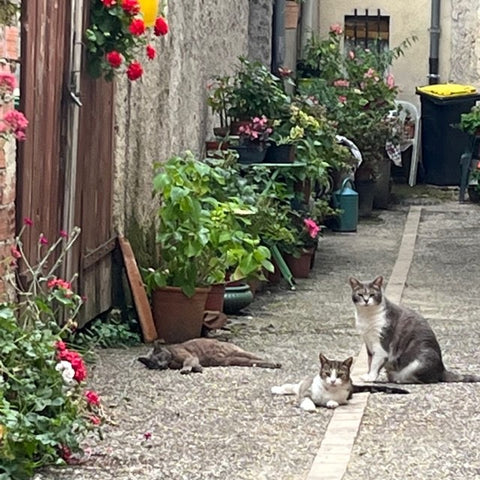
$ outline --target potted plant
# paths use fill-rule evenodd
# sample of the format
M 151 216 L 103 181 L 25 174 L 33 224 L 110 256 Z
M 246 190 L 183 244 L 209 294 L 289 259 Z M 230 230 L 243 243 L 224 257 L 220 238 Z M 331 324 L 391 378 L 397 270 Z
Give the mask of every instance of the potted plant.
M 460 114 L 460 121 L 459 128 L 467 133 L 471 135 L 476 136 L 480 135 L 480 105 L 474 105 L 469 112 Z
M 168 24 L 163 16 L 158 16 L 152 25 L 152 12 L 158 12 L 158 0 L 142 0 L 142 5 L 137 1 L 130 1 L 116 2 L 112 0 L 92 0 L 90 7 L 90 23 L 85 32 L 87 59 L 87 71 L 94 78 L 102 77 L 110 81 L 120 72 L 125 72 L 129 81 L 135 81 L 143 75 L 143 67 L 138 59 L 140 54 L 145 52 L 149 60 L 153 60 L 156 56 L 155 48 L 149 43 L 150 27 L 153 26 L 153 35 L 162 37 L 168 33 Z
M 231 270 L 234 277 L 240 277 L 260 271 L 262 267 L 271 268 L 268 260 L 270 252 L 260 245 L 260 240 L 243 231 L 243 225 L 248 223 L 249 209 L 239 200 L 218 198 L 220 186 L 226 184 L 223 171 L 199 160 L 189 151 L 182 156 L 171 157 L 165 164 L 156 164 L 158 170 L 154 179 L 154 193 L 161 195 L 158 217 L 158 231 L 156 239 L 158 247 L 158 264 L 146 270 L 145 281 L 152 298 L 152 311 L 159 336 L 169 342 L 180 342 L 200 335 L 203 321 L 203 312 L 211 285 L 224 283 L 227 270 Z
M 236 73 L 232 78 L 232 85 L 227 94 L 226 100 L 229 105 L 228 114 L 233 120 L 231 126 L 230 133 L 234 135 L 238 134 L 238 129 L 240 125 L 250 122 L 252 118 L 265 116 L 269 119 L 274 119 L 283 117 L 288 110 L 290 98 L 283 90 L 283 84 L 281 80 L 270 72 L 264 65 L 259 62 L 251 62 L 240 56 L 240 67 Z
M 218 116 L 220 126 L 214 128 L 214 135 L 223 138 L 228 135 L 230 123 L 228 98 L 232 88 L 231 81 L 231 77 L 227 75 L 223 76 L 217 76 L 206 86 L 210 93 L 207 99 L 207 103 L 211 109 L 213 114 Z
M 248 123 L 239 127 L 239 145 L 232 147 L 239 153 L 239 163 L 243 164 L 262 163 L 266 154 L 268 144 L 268 140 L 272 132 L 272 128 L 269 124 L 267 117 L 263 116 L 259 117 L 255 117 Z
M 297 278 L 307 278 L 314 262 L 314 255 L 318 245 L 318 241 L 321 229 L 313 219 L 309 217 L 304 217 L 298 216 L 295 220 L 295 226 L 296 234 L 294 243 L 282 243 L 281 250 L 284 255 L 284 258 L 293 276 Z

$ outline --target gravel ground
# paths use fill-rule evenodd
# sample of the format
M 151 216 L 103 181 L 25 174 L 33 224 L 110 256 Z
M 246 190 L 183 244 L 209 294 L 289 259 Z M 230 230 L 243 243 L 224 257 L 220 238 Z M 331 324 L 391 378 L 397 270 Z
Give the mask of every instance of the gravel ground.
M 136 361 L 137 357 L 150 351 L 147 346 L 121 350 L 97 351 L 98 358 L 90 379 L 91 386 L 100 393 L 111 421 L 104 427 L 104 441 L 89 440 L 89 459 L 79 466 L 46 471 L 36 476 L 38 480 L 96 479 L 107 480 L 143 479 L 230 480 L 298 480 L 306 478 L 332 413 L 326 409 L 319 409 L 315 415 L 300 411 L 288 397 L 271 397 L 270 387 L 288 381 L 296 381 L 317 370 L 319 350 L 332 358 L 344 359 L 359 352 L 360 341 L 353 328 L 353 312 L 347 278 L 353 274 L 365 279 L 380 274 L 388 278 L 395 262 L 407 211 L 384 211 L 368 221 L 361 222 L 357 234 L 326 234 L 321 243 L 311 278 L 299 281 L 295 293 L 282 284 L 258 295 L 245 316 L 235 318 L 228 324 L 229 330 L 217 332 L 242 347 L 282 363 L 282 370 L 251 369 L 237 367 L 205 369 L 203 374 L 184 376 L 174 371 L 149 371 Z M 385 397 L 384 402 L 390 402 L 393 409 L 398 409 L 399 400 Z M 146 432 L 152 433 L 149 440 L 143 439 Z
M 480 453 L 478 438 L 480 427 L 480 384 L 442 384 L 411 387 L 411 396 L 370 396 L 368 404 L 344 480 L 373 479 L 472 480 L 480 478 Z M 478 291 L 480 244 L 480 209 L 478 205 L 449 203 L 437 206 L 427 207 L 423 210 L 413 261 L 402 302 L 423 313 L 427 317 L 439 340 L 447 368 L 464 373 L 480 373 L 478 306 Z

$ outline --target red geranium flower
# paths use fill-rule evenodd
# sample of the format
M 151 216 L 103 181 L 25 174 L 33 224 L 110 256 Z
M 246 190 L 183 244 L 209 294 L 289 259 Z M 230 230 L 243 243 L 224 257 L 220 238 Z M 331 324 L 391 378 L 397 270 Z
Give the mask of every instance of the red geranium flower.
M 85 398 L 86 396 L 87 401 L 90 405 L 94 405 L 98 406 L 100 404 L 100 400 L 98 395 L 96 392 L 89 390 L 88 389 L 85 393 Z
M 134 61 L 128 66 L 127 71 L 127 77 L 132 81 L 136 80 L 141 77 L 143 73 L 143 69 L 140 63 L 136 61 Z
M 133 19 L 128 28 L 131 34 L 137 36 L 144 34 L 146 29 L 144 21 L 141 19 Z
M 157 36 L 163 36 L 167 34 L 169 30 L 168 24 L 167 24 L 166 20 L 162 17 L 158 17 L 155 22 L 154 29 L 154 34 Z
M 154 59 L 156 55 L 156 51 L 154 47 L 151 45 L 147 45 L 146 48 L 147 57 L 151 60 L 153 60 Z
M 86 379 L 87 373 L 85 365 L 81 356 L 77 352 L 66 349 L 58 352 L 57 357 L 58 359 L 70 362 L 75 373 L 73 378 L 79 383 Z
M 115 5 L 116 4 L 116 0 L 101 0 L 105 7 L 109 8 Z
M 66 343 L 60 340 L 56 342 L 55 343 L 55 347 L 57 350 L 62 351 L 66 350 Z
M 122 7 L 125 12 L 133 16 L 139 13 L 140 9 L 140 4 L 139 6 L 138 0 L 122 0 Z
M 115 51 L 111 51 L 106 54 L 106 59 L 108 63 L 113 67 L 111 68 L 117 68 L 121 65 L 123 60 L 121 55 L 119 52 Z

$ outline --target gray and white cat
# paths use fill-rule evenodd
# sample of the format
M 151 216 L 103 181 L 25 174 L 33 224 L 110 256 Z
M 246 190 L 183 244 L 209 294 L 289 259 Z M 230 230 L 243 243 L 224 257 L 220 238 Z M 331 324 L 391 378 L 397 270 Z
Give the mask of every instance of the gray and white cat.
M 355 306 L 356 316 L 356 328 L 362 336 L 367 348 L 369 372 L 361 377 L 363 381 L 371 382 L 376 380 L 383 367 L 390 382 L 401 383 L 473 382 L 480 382 L 480 376 L 472 375 L 462 375 L 446 370 L 442 360 L 441 350 L 435 335 L 427 321 L 419 314 L 411 310 L 393 303 L 386 298 L 383 292 L 383 277 L 379 276 L 370 282 L 362 282 L 352 277 L 348 280 L 352 289 L 352 299 Z
M 271 393 L 275 395 L 297 395 L 298 406 L 305 411 L 315 411 L 317 406 L 321 406 L 334 409 L 340 405 L 347 404 L 353 393 L 353 388 L 350 376 L 350 368 L 353 361 L 352 356 L 343 361 L 328 360 L 324 355 L 320 353 L 320 370 L 317 375 L 307 377 L 299 383 L 293 384 L 291 383 L 272 387 Z

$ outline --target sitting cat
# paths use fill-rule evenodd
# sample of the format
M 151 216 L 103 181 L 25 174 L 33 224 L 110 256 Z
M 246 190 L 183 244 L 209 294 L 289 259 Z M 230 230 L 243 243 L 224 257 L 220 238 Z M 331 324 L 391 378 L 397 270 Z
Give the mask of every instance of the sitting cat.
M 352 299 L 354 303 L 356 312 L 356 328 L 362 336 L 367 348 L 369 370 L 368 374 L 361 376 L 362 380 L 370 382 L 377 379 L 380 371 L 384 366 L 389 381 L 397 383 L 475 382 L 480 382 L 480 376 L 472 375 L 461 375 L 448 371 L 443 364 L 441 350 L 435 335 L 428 323 L 421 315 L 405 307 L 394 304 L 387 299 L 383 293 L 383 277 L 379 276 L 371 282 L 362 282 L 352 277 L 348 280 L 352 289 Z
M 235 345 L 214 339 L 204 338 L 197 338 L 182 343 L 167 345 L 158 341 L 154 343 L 154 349 L 148 357 L 141 357 L 137 359 L 149 369 L 181 369 L 180 373 L 185 374 L 193 372 L 203 372 L 203 367 L 226 366 L 238 366 L 268 368 L 281 368 L 281 364 L 277 363 L 266 361 L 254 354 L 246 351 Z
M 302 382 L 294 384 L 287 384 L 272 387 L 271 393 L 275 395 L 296 395 L 298 404 L 300 408 L 306 411 L 315 411 L 317 406 L 322 406 L 333 409 L 348 403 L 354 393 L 365 392 L 377 393 L 378 392 L 402 394 L 408 394 L 409 391 L 387 385 L 354 385 L 351 380 L 350 371 L 353 360 L 352 356 L 343 361 L 329 360 L 321 352 L 319 356 L 320 362 L 320 370 L 317 375 L 306 377 Z
M 321 352 L 319 356 L 320 362 L 320 370 L 317 375 L 306 377 L 302 382 L 294 384 L 287 384 L 272 387 L 271 393 L 277 395 L 297 395 L 297 400 L 300 408 L 306 411 L 315 411 L 317 406 L 322 406 L 333 409 L 341 405 L 345 405 L 351 397 L 353 392 L 353 387 L 350 375 L 350 368 L 354 359 L 350 357 L 344 361 L 328 360 Z

